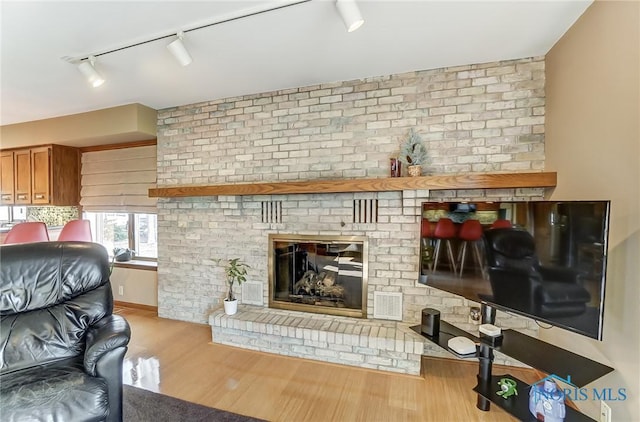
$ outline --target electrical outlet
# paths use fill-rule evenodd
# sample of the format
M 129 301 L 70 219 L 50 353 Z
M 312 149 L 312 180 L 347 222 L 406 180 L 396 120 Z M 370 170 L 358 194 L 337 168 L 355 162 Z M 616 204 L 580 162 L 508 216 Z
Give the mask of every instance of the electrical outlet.
M 604 401 L 601 401 L 600 420 L 600 422 L 611 422 L 611 409 L 609 405 Z
M 118 287 L 118 293 L 120 296 L 124 295 L 124 286 L 120 285 Z

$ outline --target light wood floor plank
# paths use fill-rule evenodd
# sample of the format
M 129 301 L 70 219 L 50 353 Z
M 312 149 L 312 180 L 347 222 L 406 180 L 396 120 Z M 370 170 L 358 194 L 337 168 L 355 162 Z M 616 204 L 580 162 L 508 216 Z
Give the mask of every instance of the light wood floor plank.
M 476 383 L 477 363 L 451 359 L 423 359 L 424 377 L 403 375 L 286 357 L 241 349 L 211 343 L 211 331 L 209 326 L 159 318 L 151 311 L 117 307 L 116 311 L 128 320 L 132 328 L 132 337 L 126 359 L 128 371 L 124 382 L 200 404 L 271 421 L 313 422 L 340 421 L 511 421 L 516 420 L 494 405 L 489 412 L 482 412 L 475 407 L 476 397 L 472 390 Z M 529 382 L 539 378 L 533 370 L 494 367 L 495 374 L 507 372 Z

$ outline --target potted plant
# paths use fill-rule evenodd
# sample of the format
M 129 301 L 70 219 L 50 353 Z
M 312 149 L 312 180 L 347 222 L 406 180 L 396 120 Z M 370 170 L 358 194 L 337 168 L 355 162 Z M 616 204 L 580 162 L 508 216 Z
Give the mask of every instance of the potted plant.
M 110 266 L 109 273 L 111 275 L 116 262 L 125 262 L 130 261 L 133 257 L 136 251 L 126 248 L 113 248 L 113 255 Z
M 409 176 L 420 176 L 422 173 L 422 165 L 426 164 L 428 157 L 427 151 L 419 134 L 418 134 L 412 129 L 410 129 L 409 135 L 406 139 L 401 147 L 399 158 L 400 161 L 408 166 L 408 172 Z
M 228 293 L 224 300 L 224 307 L 226 315 L 234 315 L 237 311 L 238 302 L 233 291 L 233 287 L 236 282 L 240 285 L 246 281 L 247 270 L 249 266 L 241 261 L 239 258 L 228 259 L 225 269 L 226 279 L 228 286 Z

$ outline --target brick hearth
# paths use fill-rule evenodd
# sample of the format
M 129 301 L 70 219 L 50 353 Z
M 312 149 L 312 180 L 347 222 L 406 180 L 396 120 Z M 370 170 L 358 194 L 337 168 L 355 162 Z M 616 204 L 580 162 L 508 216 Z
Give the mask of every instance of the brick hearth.
M 279 354 L 348 365 L 414 375 L 419 375 L 421 356 L 425 354 L 436 356 L 450 357 L 451 355 L 409 329 L 410 324 L 398 322 L 375 320 L 368 320 L 263 308 L 257 306 L 241 305 L 237 314 L 232 316 L 225 315 L 223 310 L 217 310 L 209 318 L 214 343 L 218 343 Z

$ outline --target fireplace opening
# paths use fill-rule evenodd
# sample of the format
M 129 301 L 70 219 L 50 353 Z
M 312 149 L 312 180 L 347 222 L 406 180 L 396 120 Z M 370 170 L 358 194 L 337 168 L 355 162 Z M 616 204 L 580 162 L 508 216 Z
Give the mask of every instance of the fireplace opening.
M 345 236 L 327 236 L 273 235 L 269 235 L 269 306 L 276 308 L 366 318 L 367 266 L 367 246 L 365 237 Z

